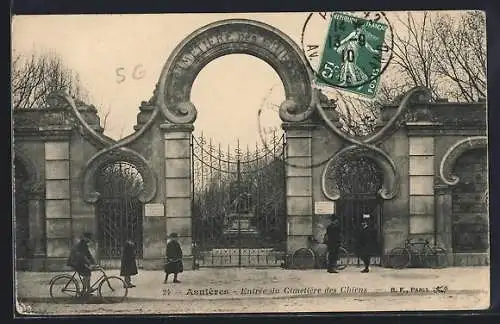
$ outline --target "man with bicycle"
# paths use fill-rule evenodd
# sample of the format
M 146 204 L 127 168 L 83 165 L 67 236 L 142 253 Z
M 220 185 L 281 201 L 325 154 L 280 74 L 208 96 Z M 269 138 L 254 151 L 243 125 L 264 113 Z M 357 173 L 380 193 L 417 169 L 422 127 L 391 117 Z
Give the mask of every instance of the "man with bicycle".
M 72 249 L 68 258 L 67 265 L 71 267 L 82 277 L 82 281 L 83 285 L 82 295 L 89 295 L 93 292 L 90 287 L 91 277 L 91 271 L 96 268 L 96 264 L 95 260 L 90 252 L 88 244 L 92 241 L 93 238 L 92 233 L 85 232 L 80 239 L 80 240 Z

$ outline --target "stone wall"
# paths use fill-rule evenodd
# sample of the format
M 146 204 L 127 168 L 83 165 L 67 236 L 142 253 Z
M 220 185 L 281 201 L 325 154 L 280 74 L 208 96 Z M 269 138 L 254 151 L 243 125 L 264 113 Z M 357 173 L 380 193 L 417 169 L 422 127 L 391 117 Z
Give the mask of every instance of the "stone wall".
M 33 270 L 64 270 L 70 248 L 84 231 L 98 232 L 95 203 L 85 201 L 82 190 L 85 167 L 93 155 L 108 144 L 97 141 L 74 119 L 65 106 L 56 109 L 19 111 L 14 113 L 14 154 L 26 168 L 32 181 L 29 187 L 29 207 L 30 245 L 34 253 L 28 267 Z M 485 108 L 483 103 L 464 105 L 438 103 L 412 106 L 405 123 L 382 142 L 380 147 L 394 162 L 399 174 L 397 196 L 383 201 L 381 228 L 384 253 L 403 245 L 406 238 L 427 239 L 453 252 L 453 214 L 459 206 L 453 199 L 453 185 L 447 184 L 441 177 L 440 162 L 450 154 L 449 150 L 462 140 L 467 148 L 459 147 L 458 156 L 480 144 L 467 144 L 468 139 L 486 135 Z M 144 157 L 156 180 L 156 194 L 143 203 L 143 257 L 139 266 L 149 269 L 160 269 L 164 262 L 166 235 L 171 232 L 178 232 L 185 257 L 186 269 L 192 265 L 192 249 L 190 147 L 191 126 L 166 124 L 160 118 L 128 147 Z M 322 189 L 323 175 L 327 161 L 347 144 L 326 127 L 322 121 L 316 118 L 307 123 L 286 123 L 282 125 L 286 132 L 288 164 L 286 168 L 287 198 L 287 252 L 291 255 L 297 248 L 308 246 L 308 236 L 321 242 L 329 216 L 314 214 L 315 202 L 331 201 Z M 459 265 L 489 263 L 489 256 L 487 252 L 453 253 L 449 260 Z M 141 129 L 151 114 L 153 106 L 144 102 L 135 129 Z M 93 110 L 80 107 L 90 126 L 101 133 L 99 122 Z M 382 122 L 386 121 L 395 110 L 396 106 L 387 106 L 382 111 Z M 480 173 L 478 164 L 464 171 L 472 176 Z M 471 108 L 471 118 L 467 119 L 465 107 Z M 487 218 L 485 212 L 480 212 L 480 217 Z M 458 215 L 458 220 L 468 216 Z

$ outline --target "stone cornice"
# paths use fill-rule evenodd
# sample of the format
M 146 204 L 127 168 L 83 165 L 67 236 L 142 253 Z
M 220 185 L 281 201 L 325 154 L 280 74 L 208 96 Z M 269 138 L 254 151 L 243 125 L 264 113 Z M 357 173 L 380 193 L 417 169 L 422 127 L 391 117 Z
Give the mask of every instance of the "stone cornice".
M 305 122 L 285 122 L 281 124 L 282 129 L 286 131 L 293 130 L 312 130 L 317 128 L 317 127 L 321 125 L 317 123 Z
M 14 130 L 14 134 L 15 140 L 69 140 L 73 133 L 73 127 L 69 126 L 50 126 L 48 127 L 16 127 Z
M 408 123 L 417 122 L 427 122 L 438 123 L 443 126 L 459 128 L 465 126 L 486 127 L 487 121 L 487 116 L 486 103 L 484 102 L 463 103 L 449 102 L 437 102 L 435 103 L 426 103 L 414 104 L 407 112 L 405 119 Z M 387 105 L 381 108 L 381 119 L 382 123 L 389 120 L 396 110 L 396 105 Z
M 422 122 L 408 122 L 405 127 L 408 133 L 408 136 L 441 136 L 445 135 L 450 136 L 475 136 L 486 135 L 486 125 L 463 125 L 459 126 L 455 125 L 445 125 L 440 123 Z
M 160 129 L 165 132 L 191 132 L 195 129 L 194 128 L 193 124 L 174 124 L 162 123 L 164 124 L 160 124 Z

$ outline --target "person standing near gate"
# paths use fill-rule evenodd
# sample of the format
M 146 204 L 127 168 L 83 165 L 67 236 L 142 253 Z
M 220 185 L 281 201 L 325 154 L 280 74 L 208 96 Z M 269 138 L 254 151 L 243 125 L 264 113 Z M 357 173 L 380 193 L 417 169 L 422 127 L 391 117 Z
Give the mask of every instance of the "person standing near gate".
M 364 269 L 360 272 L 365 273 L 369 272 L 369 268 L 371 255 L 370 250 L 371 252 L 371 246 L 376 243 L 372 240 L 374 239 L 372 227 L 369 225 L 370 215 L 368 214 L 364 214 L 362 219 L 358 233 L 357 246 L 357 252 L 358 256 L 364 264 Z
M 121 263 L 120 276 L 124 276 L 125 282 L 128 288 L 132 288 L 136 286 L 131 283 L 131 276 L 138 274 L 137 266 L 136 261 L 135 250 L 136 246 L 134 242 L 130 240 L 127 240 L 124 245 L 122 254 Z
M 177 240 L 177 233 L 171 233 L 167 241 L 166 250 L 166 254 L 165 275 L 164 284 L 166 284 L 170 273 L 174 273 L 173 283 L 179 283 L 181 282 L 177 279 L 178 273 L 183 273 L 183 266 L 182 259 L 183 255 L 181 247 Z
M 327 272 L 332 273 L 338 273 L 336 270 L 338 256 L 341 240 L 341 234 L 340 221 L 338 216 L 332 213 L 331 219 L 331 223 L 328 225 L 326 235 L 326 242 L 328 250 L 328 267 Z

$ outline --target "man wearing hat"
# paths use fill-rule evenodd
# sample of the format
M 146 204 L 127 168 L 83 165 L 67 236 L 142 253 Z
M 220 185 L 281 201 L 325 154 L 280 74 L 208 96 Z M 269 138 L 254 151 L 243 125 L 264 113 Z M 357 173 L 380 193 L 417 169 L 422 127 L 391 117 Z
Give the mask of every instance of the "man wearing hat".
M 340 245 L 341 241 L 341 234 L 340 221 L 337 215 L 333 214 L 331 216 L 331 223 L 328 225 L 326 233 L 326 242 L 328 250 L 329 257 L 328 258 L 328 267 L 327 271 L 330 273 L 337 273 L 336 268 L 339 250 Z
M 91 271 L 94 270 L 96 262 L 91 253 L 88 244 L 92 242 L 93 236 L 91 232 L 85 232 L 81 237 L 79 242 L 73 246 L 67 261 L 67 265 L 73 268 L 82 278 L 83 287 L 82 291 L 82 295 L 89 295 L 93 292 L 90 287 L 91 275 Z
M 358 234 L 357 245 L 357 252 L 358 256 L 364 264 L 364 269 L 360 272 L 365 273 L 369 272 L 369 269 L 371 253 L 370 254 L 371 246 L 375 243 L 374 240 L 373 231 L 370 225 L 370 214 L 363 214 Z

